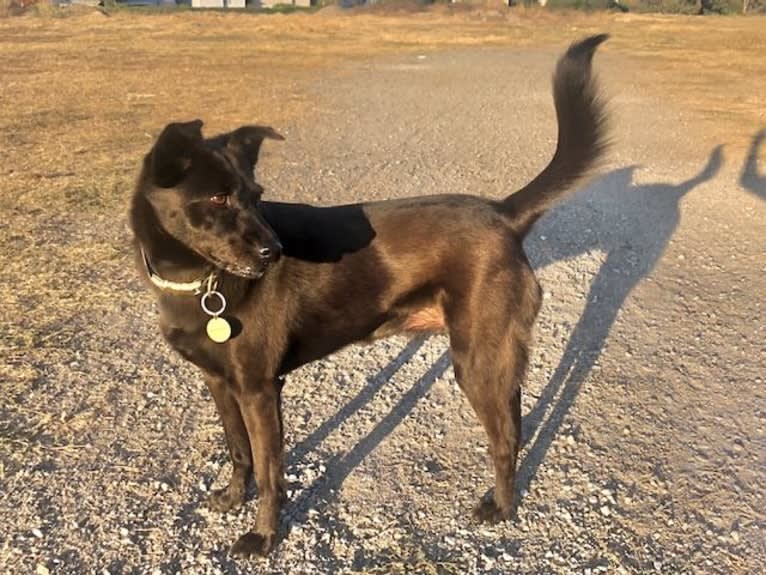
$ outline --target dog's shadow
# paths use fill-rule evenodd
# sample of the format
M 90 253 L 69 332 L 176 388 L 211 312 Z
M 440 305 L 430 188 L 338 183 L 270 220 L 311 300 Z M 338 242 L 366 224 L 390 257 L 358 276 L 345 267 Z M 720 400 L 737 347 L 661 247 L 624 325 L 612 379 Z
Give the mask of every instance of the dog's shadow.
M 534 407 L 523 419 L 523 434 L 528 445 L 525 458 L 520 462 L 517 489 L 524 489 L 534 477 L 588 375 L 598 360 L 619 312 L 632 290 L 650 274 L 660 260 L 680 220 L 680 202 L 689 193 L 703 183 L 715 177 L 722 165 L 722 149 L 719 145 L 712 151 L 706 165 L 698 174 L 677 185 L 654 183 L 637 185 L 632 182 L 636 166 L 618 169 L 598 180 L 568 203 L 555 210 L 541 222 L 533 238 L 529 239 L 527 248 L 533 263 L 539 268 L 595 250 L 603 252 L 606 258 L 591 284 L 585 307 L 569 339 L 561 360 Z M 572 210 L 592 211 L 590 217 L 571 218 L 568 213 Z M 583 219 L 589 220 L 590 226 L 583 226 Z

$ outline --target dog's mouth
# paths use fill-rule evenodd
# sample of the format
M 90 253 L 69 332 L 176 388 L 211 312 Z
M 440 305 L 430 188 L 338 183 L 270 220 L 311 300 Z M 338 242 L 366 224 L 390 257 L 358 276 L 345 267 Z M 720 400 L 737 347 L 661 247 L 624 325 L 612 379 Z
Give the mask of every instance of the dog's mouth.
M 247 279 L 260 279 L 266 272 L 269 265 L 268 262 L 259 264 L 258 266 L 244 266 L 228 263 L 212 255 L 205 256 L 217 267 L 233 275 Z

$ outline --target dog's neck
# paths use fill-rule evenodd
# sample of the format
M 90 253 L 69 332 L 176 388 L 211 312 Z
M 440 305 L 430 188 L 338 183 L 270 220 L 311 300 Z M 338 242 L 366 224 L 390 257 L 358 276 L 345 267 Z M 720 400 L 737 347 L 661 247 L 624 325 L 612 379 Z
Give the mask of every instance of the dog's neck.
M 143 265 L 146 269 L 147 274 L 153 274 L 165 281 L 181 284 L 193 282 L 207 277 L 213 271 L 210 263 L 198 254 L 186 247 L 167 232 L 161 225 L 151 205 L 140 192 L 134 198 L 131 213 L 131 224 L 135 237 L 136 246 Z
M 140 256 L 144 266 L 144 270 L 152 284 L 164 291 L 174 292 L 178 294 L 187 294 L 198 295 L 206 290 L 209 291 L 216 288 L 218 274 L 215 269 L 209 268 L 206 272 L 205 277 L 196 277 L 190 281 L 183 281 L 171 280 L 167 278 L 168 274 L 160 275 L 152 264 L 151 260 L 143 247 L 139 245 Z

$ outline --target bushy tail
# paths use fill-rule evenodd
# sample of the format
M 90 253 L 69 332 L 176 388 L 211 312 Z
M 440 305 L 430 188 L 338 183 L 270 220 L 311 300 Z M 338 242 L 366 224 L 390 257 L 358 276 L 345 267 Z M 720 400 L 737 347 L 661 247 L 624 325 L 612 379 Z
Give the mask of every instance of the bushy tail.
M 558 123 L 558 139 L 555 154 L 543 171 L 522 189 L 512 194 L 499 205 L 522 236 L 527 234 L 537 219 L 559 199 L 567 189 L 590 170 L 607 147 L 606 130 L 606 118 L 604 104 L 598 93 L 597 84 L 591 73 L 591 61 L 596 48 L 609 37 L 605 33 L 584 39 L 571 45 L 558 62 L 553 79 L 553 93 Z

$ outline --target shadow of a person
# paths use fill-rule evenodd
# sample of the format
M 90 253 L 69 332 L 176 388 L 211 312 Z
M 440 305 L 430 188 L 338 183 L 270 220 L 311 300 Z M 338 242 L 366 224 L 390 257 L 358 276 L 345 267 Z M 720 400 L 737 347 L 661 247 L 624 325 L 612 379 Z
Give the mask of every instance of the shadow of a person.
M 606 259 L 592 283 L 585 308 L 572 333 L 560 363 L 531 412 L 522 420 L 527 444 L 534 435 L 534 441 L 520 465 L 517 491 L 525 488 L 534 477 L 585 379 L 597 360 L 619 311 L 633 288 L 652 271 L 660 259 L 680 219 L 679 201 L 691 190 L 714 177 L 722 166 L 722 149 L 720 145 L 713 150 L 707 164 L 699 174 L 678 185 L 659 183 L 632 185 L 634 166 L 616 170 L 595 183 L 571 204 L 566 204 L 551 214 L 553 218 L 542 222 L 537 235 L 546 234 L 553 236 L 553 240 L 540 245 L 530 241 L 531 259 L 539 266 L 572 257 L 597 248 L 607 253 Z M 580 209 L 590 201 L 601 209 L 591 229 L 573 231 L 559 225 L 566 209 Z M 611 213 L 621 214 L 617 222 Z M 577 226 L 582 224 L 582 218 L 577 218 Z M 551 414 L 543 421 L 549 408 Z
M 740 182 L 741 186 L 750 192 L 766 201 L 766 173 L 760 174 L 758 168 L 758 161 L 759 153 L 764 141 L 766 141 L 766 129 L 762 129 L 754 135 L 740 178 Z

